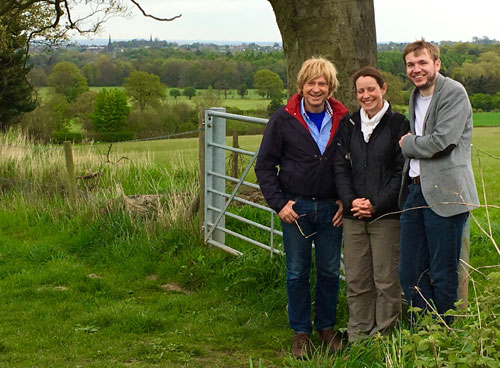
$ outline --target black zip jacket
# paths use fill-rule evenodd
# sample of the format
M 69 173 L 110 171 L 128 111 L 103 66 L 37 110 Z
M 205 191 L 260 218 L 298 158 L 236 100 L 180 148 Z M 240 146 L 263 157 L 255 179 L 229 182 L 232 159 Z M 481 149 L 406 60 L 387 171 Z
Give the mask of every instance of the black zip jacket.
M 344 207 L 344 217 L 353 218 L 351 210 L 353 200 L 357 198 L 366 198 L 370 200 L 375 209 L 375 213 L 369 218 L 362 219 L 370 221 L 381 215 L 391 212 L 399 211 L 398 198 L 401 182 L 402 171 L 404 160 L 399 144 L 400 137 L 409 131 L 409 121 L 402 115 L 393 111 L 389 108 L 375 128 L 368 143 L 364 141 L 361 126 L 360 111 L 345 116 L 340 123 L 339 130 L 335 138 L 335 179 L 338 192 Z M 399 214 L 393 214 L 391 218 L 399 218 Z
M 339 102 L 329 97 L 328 102 L 333 111 L 330 139 L 322 155 L 308 128 L 300 112 L 301 95 L 295 94 L 290 100 L 286 106 L 280 109 L 271 117 L 264 133 L 255 168 L 255 172 L 264 197 L 271 208 L 278 213 L 285 206 L 288 201 L 285 195 L 288 194 L 321 199 L 339 199 L 335 187 L 333 164 L 333 155 L 335 148 L 333 144 L 333 138 L 337 130 L 341 118 L 347 113 L 347 109 Z

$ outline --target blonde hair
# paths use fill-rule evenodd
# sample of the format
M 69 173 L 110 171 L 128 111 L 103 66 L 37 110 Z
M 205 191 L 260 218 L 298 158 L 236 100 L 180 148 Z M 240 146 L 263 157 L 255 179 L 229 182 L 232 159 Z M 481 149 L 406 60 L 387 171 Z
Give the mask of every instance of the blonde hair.
M 302 94 L 304 85 L 308 82 L 320 77 L 324 77 L 326 79 L 329 89 L 329 93 L 330 95 L 338 88 L 339 84 L 337 77 L 337 71 L 333 63 L 326 59 L 321 57 L 313 57 L 306 60 L 302 65 L 297 77 L 297 82 L 296 84 L 300 94 Z
M 403 49 L 402 53 L 404 62 L 406 63 L 406 57 L 408 54 L 413 52 L 417 56 L 423 50 L 427 50 L 429 54 L 434 61 L 438 60 L 440 57 L 440 51 L 438 46 L 430 42 L 425 41 L 423 38 L 421 39 L 406 45 Z

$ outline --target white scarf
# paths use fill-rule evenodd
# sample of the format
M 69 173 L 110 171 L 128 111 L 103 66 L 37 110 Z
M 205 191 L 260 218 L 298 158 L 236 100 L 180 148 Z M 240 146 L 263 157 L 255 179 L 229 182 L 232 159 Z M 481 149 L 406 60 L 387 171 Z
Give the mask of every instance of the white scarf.
M 383 116 L 389 108 L 389 104 L 385 99 L 383 106 L 381 110 L 371 118 L 369 118 L 366 112 L 363 108 L 360 109 L 361 125 L 361 130 L 363 134 L 365 143 L 368 143 L 371 136 L 375 128 L 378 124 Z

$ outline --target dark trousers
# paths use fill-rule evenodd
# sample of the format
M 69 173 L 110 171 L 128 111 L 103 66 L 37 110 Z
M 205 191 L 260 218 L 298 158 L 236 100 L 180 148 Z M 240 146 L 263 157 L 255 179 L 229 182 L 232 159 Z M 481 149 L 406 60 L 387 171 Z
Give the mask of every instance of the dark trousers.
M 405 211 L 401 214 L 401 236 L 399 274 L 401 285 L 409 305 L 427 310 L 431 304 L 440 315 L 451 309 L 455 309 L 458 289 L 458 269 L 463 229 L 468 216 L 468 212 L 449 217 L 443 217 L 438 215 L 430 208 L 406 210 L 410 208 L 428 205 L 423 196 L 420 185 L 413 184 L 409 185 L 409 194 L 404 206 Z M 415 315 L 411 315 L 411 322 L 415 322 Z M 452 318 L 447 317 L 444 321 L 451 322 Z
M 336 320 L 337 299 L 339 287 L 340 254 L 342 237 L 342 228 L 333 227 L 332 220 L 338 207 L 333 200 L 315 200 L 290 198 L 297 201 L 292 208 L 301 216 L 298 222 L 299 226 L 282 222 L 283 238 L 286 257 L 286 282 L 288 301 L 288 310 L 290 326 L 296 332 L 304 332 L 310 334 L 312 330 L 311 317 L 311 296 L 309 279 L 311 268 L 312 246 L 313 240 L 315 245 L 316 278 L 314 326 L 318 331 L 334 327 Z

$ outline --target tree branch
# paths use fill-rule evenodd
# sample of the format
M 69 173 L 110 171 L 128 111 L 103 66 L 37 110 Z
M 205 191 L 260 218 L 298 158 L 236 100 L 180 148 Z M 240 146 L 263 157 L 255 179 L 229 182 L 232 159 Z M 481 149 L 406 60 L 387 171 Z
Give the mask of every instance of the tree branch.
M 181 17 L 182 13 L 170 18 L 162 18 L 145 12 L 141 5 L 139 0 L 86 0 L 87 6 L 95 5 L 95 8 L 91 11 L 89 15 L 76 19 L 72 17 L 72 5 L 78 4 L 82 0 L 2 0 L 0 4 L 0 17 L 7 16 L 12 16 L 17 17 L 29 12 L 35 7 L 45 7 L 53 10 L 53 15 L 48 25 L 43 26 L 39 29 L 32 30 L 30 33 L 30 39 L 37 35 L 41 34 L 49 29 L 57 29 L 60 25 L 63 17 L 67 18 L 68 24 L 60 26 L 66 30 L 75 30 L 81 33 L 95 33 L 99 28 L 110 16 L 118 14 L 126 14 L 127 7 L 123 5 L 123 1 L 129 2 L 139 9 L 144 16 L 159 21 L 172 21 Z M 87 29 L 83 29 L 81 26 L 82 21 L 93 17 L 100 13 L 104 14 L 102 18 L 98 18 L 95 23 Z
M 145 17 L 149 17 L 156 20 L 161 21 L 172 21 L 181 17 L 182 15 L 182 14 L 169 18 L 160 18 L 150 14 L 147 14 L 136 0 L 130 0 L 142 13 Z

